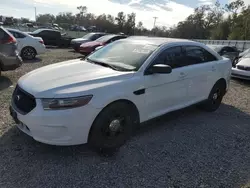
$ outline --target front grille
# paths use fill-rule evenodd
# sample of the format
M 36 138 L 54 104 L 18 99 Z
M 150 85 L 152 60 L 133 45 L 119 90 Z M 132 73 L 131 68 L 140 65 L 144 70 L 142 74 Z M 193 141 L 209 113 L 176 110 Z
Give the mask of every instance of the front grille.
M 237 69 L 248 71 L 250 71 L 250 67 L 249 66 L 237 65 Z
M 17 85 L 17 87 L 16 87 L 12 97 L 12 100 L 14 104 L 14 106 L 20 113 L 24 115 L 28 113 L 33 110 L 36 106 L 36 101 L 34 97 L 35 96 L 33 96 L 22 89 Z

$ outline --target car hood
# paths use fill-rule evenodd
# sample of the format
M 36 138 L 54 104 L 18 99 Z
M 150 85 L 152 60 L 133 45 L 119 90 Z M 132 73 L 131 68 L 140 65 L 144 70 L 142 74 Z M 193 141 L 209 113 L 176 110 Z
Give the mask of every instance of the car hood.
M 250 58 L 242 58 L 242 60 L 241 58 L 237 64 L 238 65 L 240 65 L 250 67 Z
M 89 42 L 90 40 L 89 39 L 77 38 L 75 39 L 74 40 L 73 38 L 72 43 L 80 43 Z
M 82 48 L 89 47 L 96 47 L 102 45 L 102 43 L 101 42 L 93 41 L 92 42 L 88 42 L 81 45 Z
M 113 69 L 90 63 L 80 59 L 73 60 L 67 61 L 46 66 L 35 70 L 25 75 L 18 80 L 18 85 L 26 91 L 33 95 L 37 98 L 56 98 L 73 97 L 85 95 L 89 94 L 93 94 L 92 91 L 100 87 L 104 87 L 130 78 L 135 74 L 132 72 L 122 72 L 113 70 Z

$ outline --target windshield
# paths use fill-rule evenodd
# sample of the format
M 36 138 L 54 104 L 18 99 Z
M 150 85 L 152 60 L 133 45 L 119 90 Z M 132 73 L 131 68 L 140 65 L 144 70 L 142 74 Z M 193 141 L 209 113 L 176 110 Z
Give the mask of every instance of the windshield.
M 42 29 L 38 29 L 36 30 L 30 33 L 34 34 L 37 34 L 41 32 L 42 31 L 44 30 Z
M 243 57 L 244 56 L 249 53 L 250 53 L 250 49 L 248 49 L 242 52 Z
M 250 53 L 246 53 L 242 58 L 250 58 Z
M 222 47 L 220 46 L 212 45 L 208 45 L 208 47 L 217 52 L 219 52 Z
M 109 35 L 101 37 L 96 40 L 98 42 L 105 42 L 114 37 L 116 36 L 114 35 Z
M 96 35 L 94 33 L 90 33 L 85 35 L 81 38 L 86 39 L 91 39 Z
M 94 53 L 89 56 L 88 55 L 88 59 L 92 61 L 103 62 L 107 64 L 118 66 L 131 71 L 135 71 L 139 69 L 147 58 L 148 58 L 157 47 L 157 46 L 140 42 L 132 41 L 117 41 L 115 42 L 110 44 L 98 50 Z

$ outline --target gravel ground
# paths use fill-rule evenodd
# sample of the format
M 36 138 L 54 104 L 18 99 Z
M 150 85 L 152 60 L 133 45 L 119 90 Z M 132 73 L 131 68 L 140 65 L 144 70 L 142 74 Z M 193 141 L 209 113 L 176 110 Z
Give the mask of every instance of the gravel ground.
M 63 50 L 51 50 L 45 55 L 41 56 L 42 61 L 35 63 L 27 63 L 21 68 L 13 72 L 5 72 L 0 79 L 0 104 L 1 108 L 0 115 L 0 187 L 21 187 L 43 187 L 114 187 L 198 187 L 202 188 L 211 187 L 229 188 L 234 187 L 250 187 L 250 107 L 249 103 L 250 89 L 250 82 L 235 80 L 231 80 L 231 86 L 219 110 L 213 113 L 202 112 L 193 107 L 169 114 L 145 123 L 137 132 L 131 140 L 114 155 L 108 157 L 100 156 L 88 149 L 86 145 L 69 147 L 59 147 L 42 144 L 23 134 L 16 128 L 8 113 L 8 105 L 13 87 L 9 86 L 14 84 L 21 75 L 35 68 L 48 64 L 77 57 L 79 55 Z

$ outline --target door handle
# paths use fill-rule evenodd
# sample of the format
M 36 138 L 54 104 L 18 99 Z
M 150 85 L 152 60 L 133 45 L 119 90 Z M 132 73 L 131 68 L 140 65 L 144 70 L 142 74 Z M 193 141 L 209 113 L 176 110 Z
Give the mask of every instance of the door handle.
M 216 69 L 213 65 L 212 67 L 212 71 L 216 71 Z

